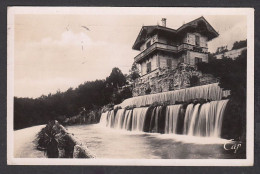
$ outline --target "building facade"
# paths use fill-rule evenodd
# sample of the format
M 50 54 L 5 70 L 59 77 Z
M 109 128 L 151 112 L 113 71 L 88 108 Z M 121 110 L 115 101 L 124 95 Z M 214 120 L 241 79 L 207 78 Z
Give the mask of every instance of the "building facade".
M 191 65 L 195 65 L 199 62 L 208 62 L 208 42 L 215 38 L 219 35 L 212 26 L 208 23 L 204 17 L 201 17 L 183 25 L 176 30 L 166 27 L 166 20 L 164 17 L 162 20 L 162 26 L 158 25 L 154 26 L 143 26 L 132 48 L 135 50 L 141 51 L 134 59 L 135 63 L 139 64 L 141 68 L 141 76 L 146 76 L 154 72 L 158 71 L 158 69 L 167 67 L 171 69 L 176 68 L 179 63 L 183 63 Z

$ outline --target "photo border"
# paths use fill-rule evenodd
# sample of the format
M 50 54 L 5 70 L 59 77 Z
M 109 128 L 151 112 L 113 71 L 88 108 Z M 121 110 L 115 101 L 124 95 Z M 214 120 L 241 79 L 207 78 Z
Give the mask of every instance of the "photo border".
M 254 57 L 254 9 L 248 8 L 195 8 L 165 7 L 161 8 L 147 7 L 139 7 L 137 8 L 131 7 L 57 7 L 9 7 L 8 10 L 7 33 L 8 31 L 7 60 L 7 115 L 7 164 L 12 165 L 107 165 L 130 166 L 252 166 L 254 157 L 254 102 L 254 67 L 254 59 L 250 59 L 247 63 L 247 129 L 246 133 L 247 140 L 246 159 L 132 159 L 58 159 L 26 158 L 13 158 L 13 149 L 14 144 L 13 139 L 13 102 L 14 90 L 13 92 L 14 84 L 14 38 L 14 15 L 19 14 L 71 14 L 75 15 L 80 14 L 89 15 L 102 13 L 102 15 L 152 15 L 163 15 L 167 10 L 167 15 L 196 15 L 200 14 L 207 15 L 247 15 L 247 58 Z
M 23 166 L 14 166 L 7 165 L 7 157 L 6 153 L 7 143 L 7 127 L 6 123 L 7 115 L 7 103 L 6 99 L 7 95 L 7 19 L 7 7 L 10 6 L 89 6 L 93 6 L 97 7 L 102 6 L 113 6 L 118 7 L 127 6 L 138 7 L 142 6 L 159 7 L 224 7 L 222 8 L 231 7 L 249 7 L 255 9 L 255 18 L 260 19 L 260 5 L 259 0 L 246 0 L 248 1 L 241 0 L 231 1 L 221 0 L 215 1 L 201 0 L 197 1 L 191 0 L 166 0 L 162 1 L 154 0 L 144 0 L 140 1 L 132 0 L 114 0 L 110 1 L 102 0 L 97 0 L 93 1 L 89 0 L 47 0 L 43 1 L 31 0 L 4 0 L 0 2 L 0 19 L 1 23 L 0 28 L 0 37 L 1 41 L 0 48 L 0 75 L 1 79 L 0 88 L 0 114 L 1 118 L 0 125 L 0 168 L 2 173 L 7 173 L 14 174 L 23 172 L 24 173 L 60 173 L 64 174 L 77 173 L 87 173 L 91 174 L 102 173 L 109 173 L 142 174 L 147 173 L 151 174 L 172 173 L 185 174 L 190 173 L 194 174 L 209 173 L 213 174 L 226 173 L 259 173 L 260 169 L 259 165 L 260 157 L 259 158 L 260 150 L 260 78 L 256 78 L 260 76 L 260 60 L 255 58 L 255 85 L 254 83 L 255 91 L 255 99 L 254 97 L 255 105 L 254 115 L 255 121 L 254 125 L 255 131 L 255 137 L 254 158 L 255 162 L 253 167 L 198 167 L 173 167 L 175 166 L 168 167 L 146 166 L 148 167 L 126 166 L 29 166 L 31 165 Z M 255 55 L 260 55 L 260 32 L 255 32 Z M 259 31 L 260 31 L 260 20 L 255 20 L 255 31 Z

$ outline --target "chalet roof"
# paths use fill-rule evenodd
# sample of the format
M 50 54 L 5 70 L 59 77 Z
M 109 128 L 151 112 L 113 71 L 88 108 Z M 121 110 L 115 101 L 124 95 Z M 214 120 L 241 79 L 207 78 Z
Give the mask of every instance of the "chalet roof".
M 216 31 L 207 21 L 203 16 L 200 17 L 190 22 L 183 25 L 176 30 L 171 28 L 161 26 L 157 25 L 147 26 L 143 26 L 140 31 L 132 48 L 136 50 L 140 50 L 140 46 L 145 42 L 147 38 L 155 33 L 155 32 L 160 31 L 171 34 L 172 35 L 178 35 L 195 29 L 201 26 L 202 23 L 205 26 L 204 29 L 199 31 L 200 32 L 208 37 L 208 40 L 211 40 L 215 38 L 219 35 Z

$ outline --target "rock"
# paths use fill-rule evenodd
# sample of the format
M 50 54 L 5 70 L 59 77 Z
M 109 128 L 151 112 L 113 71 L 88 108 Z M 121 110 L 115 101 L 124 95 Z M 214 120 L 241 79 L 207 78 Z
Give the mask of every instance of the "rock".
M 75 145 L 74 148 L 73 154 L 73 158 L 95 158 L 89 151 L 88 149 L 83 146 L 79 145 Z
M 63 149 L 58 149 L 59 153 L 58 158 L 65 158 L 66 156 L 65 149 L 61 148 Z

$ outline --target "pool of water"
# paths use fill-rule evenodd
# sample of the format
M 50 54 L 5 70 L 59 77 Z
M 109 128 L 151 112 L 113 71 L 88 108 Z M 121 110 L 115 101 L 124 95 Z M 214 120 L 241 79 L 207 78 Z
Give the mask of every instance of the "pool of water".
M 221 139 L 217 138 L 208 138 L 189 136 L 183 135 L 150 133 L 126 131 L 114 129 L 103 127 L 99 124 L 94 124 L 92 125 L 81 125 L 69 126 L 67 127 L 69 132 L 74 134 L 77 139 L 88 147 L 91 152 L 96 155 L 97 158 L 130 159 L 226 159 L 245 158 L 245 155 L 237 154 L 232 153 L 234 152 L 224 150 L 223 146 L 228 140 Z

